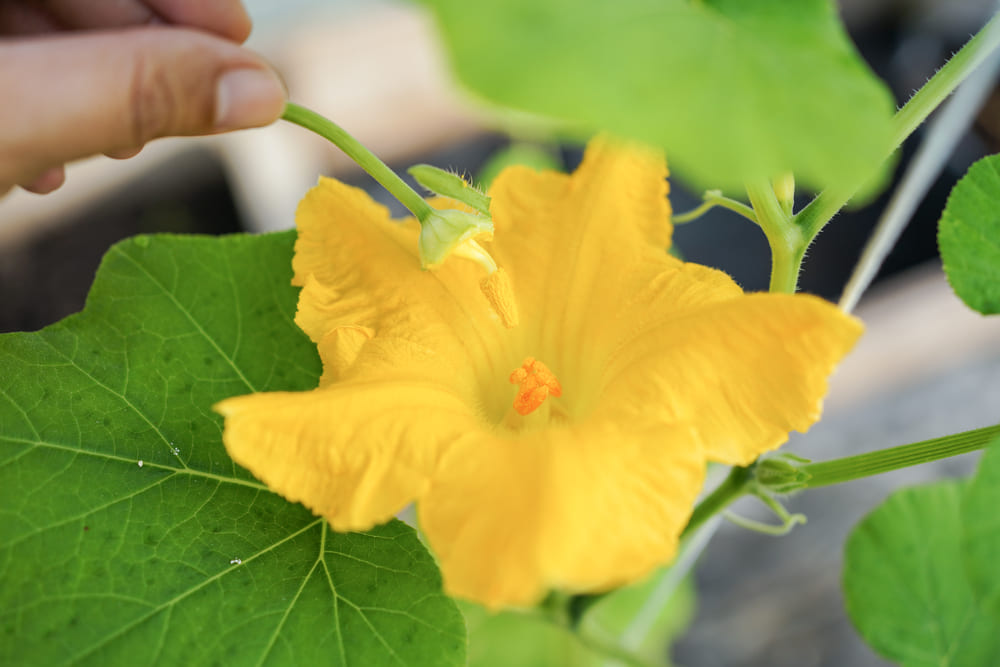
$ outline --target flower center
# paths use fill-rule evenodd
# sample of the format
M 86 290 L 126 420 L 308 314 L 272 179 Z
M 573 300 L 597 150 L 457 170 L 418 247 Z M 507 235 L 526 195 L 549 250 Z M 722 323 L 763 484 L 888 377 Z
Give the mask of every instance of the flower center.
M 513 404 L 515 411 L 522 416 L 528 415 L 541 406 L 548 396 L 560 397 L 562 393 L 562 389 L 558 380 L 546 365 L 532 357 L 527 357 L 521 367 L 512 372 L 509 379 L 511 383 L 519 385 L 518 392 Z

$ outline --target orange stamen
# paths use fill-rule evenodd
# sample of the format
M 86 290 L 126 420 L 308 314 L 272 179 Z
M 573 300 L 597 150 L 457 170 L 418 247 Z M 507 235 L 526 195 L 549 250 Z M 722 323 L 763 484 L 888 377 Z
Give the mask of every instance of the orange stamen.
M 546 365 L 532 357 L 527 357 L 521 367 L 512 372 L 509 379 L 511 383 L 519 385 L 518 392 L 514 401 L 513 406 L 517 413 L 523 416 L 528 415 L 542 405 L 548 396 L 560 397 L 562 393 L 562 389 L 558 380 Z

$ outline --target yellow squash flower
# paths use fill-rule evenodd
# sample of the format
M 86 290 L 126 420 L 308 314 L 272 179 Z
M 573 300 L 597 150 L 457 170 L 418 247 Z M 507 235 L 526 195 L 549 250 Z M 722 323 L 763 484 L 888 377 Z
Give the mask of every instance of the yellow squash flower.
M 746 465 L 818 419 L 828 376 L 862 331 L 859 323 L 820 299 L 805 295 L 745 294 L 727 275 L 668 256 L 671 233 L 665 162 L 652 152 L 595 140 L 573 176 L 513 167 L 500 174 L 491 190 L 495 238 L 483 244 L 508 275 L 520 325 L 506 329 L 479 289 L 484 269 L 476 263 L 453 257 L 432 272 L 419 270 L 416 221 L 397 222 L 360 190 L 324 178 L 299 206 L 293 282 L 302 287 L 296 321 L 318 346 L 324 369 L 317 390 L 295 393 L 264 393 L 225 400 L 217 408 L 225 417 L 224 442 L 232 458 L 290 501 L 300 501 L 340 531 L 369 529 L 416 500 L 419 522 L 440 564 L 447 593 L 496 607 L 533 604 L 551 588 L 580 592 L 604 590 L 634 581 L 671 560 L 702 483 L 707 461 Z

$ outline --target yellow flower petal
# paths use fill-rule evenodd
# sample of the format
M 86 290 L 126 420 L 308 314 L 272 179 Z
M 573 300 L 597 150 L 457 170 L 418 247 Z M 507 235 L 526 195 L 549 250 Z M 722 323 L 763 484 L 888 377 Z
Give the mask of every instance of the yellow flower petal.
M 293 284 L 304 286 L 295 322 L 317 343 L 332 329 L 345 325 L 366 327 L 381 335 L 403 333 L 404 337 L 436 347 L 442 340 L 449 340 L 460 348 L 458 354 L 489 354 L 489 350 L 476 344 L 495 335 L 495 318 L 479 287 L 483 269 L 470 262 L 450 261 L 434 271 L 420 270 L 417 254 L 418 223 L 414 220 L 392 221 L 386 208 L 372 201 L 364 191 L 324 177 L 304 198 L 297 211 L 298 238 L 293 261 Z
M 516 167 L 501 172 L 490 191 L 495 228 L 494 242 L 489 246 L 499 264 L 507 270 L 516 295 L 520 317 L 519 333 L 531 341 L 532 348 L 522 354 L 535 356 L 561 368 L 560 379 L 577 387 L 594 386 L 594 361 L 602 358 L 627 334 L 633 323 L 615 319 L 619 307 L 660 271 L 670 243 L 671 230 L 666 164 L 659 152 L 606 139 L 592 141 L 578 170 L 571 176 Z
M 451 448 L 443 460 L 425 497 L 418 504 L 420 523 L 441 565 L 448 594 L 473 599 L 492 607 L 533 605 L 551 588 L 573 591 L 600 591 L 633 581 L 673 558 L 679 533 L 686 523 L 704 475 L 703 456 L 691 430 L 659 424 L 588 423 L 574 428 L 537 431 L 526 437 L 470 439 Z
M 663 306 L 658 309 L 654 298 L 648 302 L 647 314 L 661 313 L 659 318 L 646 322 L 641 331 L 608 362 L 605 392 L 612 397 L 629 397 L 630 401 L 606 401 L 620 413 L 660 411 L 663 419 L 688 421 L 697 429 L 709 460 L 743 466 L 786 441 L 790 430 L 806 431 L 819 418 L 829 376 L 863 331 L 860 322 L 819 298 L 803 295 L 753 294 L 678 308 Z M 732 282 L 720 272 L 699 268 L 700 282 L 685 286 L 684 271 L 675 273 L 666 286 L 666 294 L 691 297 L 711 283 Z
M 723 273 L 668 257 L 670 229 L 665 163 L 653 152 L 598 139 L 588 149 L 581 167 L 572 177 L 513 168 L 500 175 L 491 193 L 496 238 L 487 246 L 508 274 L 521 323 L 507 330 L 480 292 L 481 266 L 452 257 L 431 273 L 418 270 L 416 223 L 390 221 L 387 212 L 356 189 L 323 179 L 299 207 L 294 283 L 303 286 L 296 321 L 317 344 L 325 368 L 318 390 L 296 394 L 266 394 L 227 400 L 217 407 L 226 417 L 225 443 L 234 458 L 282 495 L 301 501 L 341 530 L 365 528 L 387 519 L 411 500 L 417 500 L 421 522 L 442 565 L 447 591 L 495 606 L 534 603 L 551 587 L 577 591 L 601 590 L 634 580 L 672 557 L 678 535 L 688 520 L 707 460 L 744 465 L 817 419 L 827 377 L 860 333 L 860 324 L 823 301 L 808 296 L 746 295 Z
M 453 393 L 426 382 L 409 382 L 397 378 L 348 382 L 310 392 L 258 394 L 225 400 L 215 408 L 227 418 L 223 441 L 231 457 L 288 500 L 301 502 L 315 513 L 328 519 L 336 531 L 365 530 L 388 520 L 425 491 L 445 446 L 451 439 L 459 439 L 470 425 L 470 414 L 464 402 Z
M 571 176 L 516 167 L 501 172 L 491 189 L 492 207 L 496 232 L 493 246 L 499 263 L 509 270 L 526 315 L 545 315 L 547 319 L 566 314 L 567 333 L 581 331 L 584 322 L 615 303 L 615 298 L 630 292 L 649 268 L 649 263 L 657 263 L 670 245 L 671 231 L 666 163 L 657 151 L 600 139 L 591 142 L 577 171 Z

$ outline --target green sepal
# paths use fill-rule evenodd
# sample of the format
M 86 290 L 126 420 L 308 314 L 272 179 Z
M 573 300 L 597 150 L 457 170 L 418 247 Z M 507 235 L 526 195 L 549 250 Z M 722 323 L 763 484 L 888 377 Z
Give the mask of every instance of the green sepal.
M 753 467 L 754 478 L 758 485 L 770 492 L 782 494 L 789 493 L 805 488 L 811 476 L 808 472 L 802 470 L 801 465 L 809 463 L 809 460 L 792 454 L 783 453 L 760 460 Z
M 458 175 L 428 164 L 418 164 L 409 168 L 408 173 L 423 187 L 433 193 L 459 201 L 468 205 L 486 216 L 490 216 L 490 197 L 480 191 Z
M 493 235 L 493 223 L 490 218 L 455 210 L 448 210 L 435 210 L 425 219 L 421 221 L 421 229 L 418 242 L 419 254 L 422 268 L 429 269 L 439 266 L 459 245 L 480 235 Z

